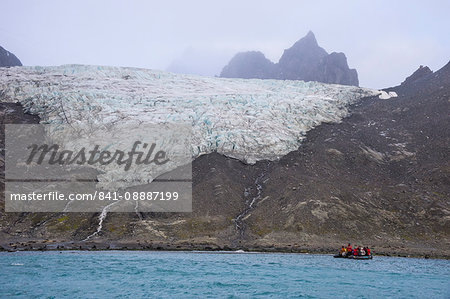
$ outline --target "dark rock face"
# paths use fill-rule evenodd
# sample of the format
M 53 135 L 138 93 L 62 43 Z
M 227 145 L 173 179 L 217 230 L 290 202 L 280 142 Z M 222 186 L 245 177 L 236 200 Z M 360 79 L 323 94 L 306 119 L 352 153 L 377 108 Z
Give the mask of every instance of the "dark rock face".
M 355 69 L 349 69 L 345 54 L 333 52 L 329 54 L 322 48 L 318 44 L 314 34 L 310 31 L 306 36 L 298 41 L 290 48 L 285 50 L 282 56 L 277 64 L 272 63 L 260 52 L 254 52 L 238 53 L 222 70 L 221 77 L 236 78 L 248 78 L 271 79 L 317 81 L 319 82 L 358 86 L 359 82 L 357 73 Z
M 20 66 L 22 66 L 22 64 L 20 60 L 13 54 L 2 47 L 0 45 L 0 67 Z
M 406 78 L 404 82 L 402 82 L 402 85 L 415 83 L 416 81 L 425 77 L 428 75 L 433 73 L 429 68 L 428 66 L 423 66 L 421 65 L 413 74 Z
M 357 71 L 354 69 L 349 69 L 346 57 L 344 53 L 338 53 L 334 52 L 324 57 L 324 58 L 319 65 L 319 71 L 317 74 L 318 76 L 315 81 L 327 83 L 335 83 L 345 85 L 351 85 L 358 86 L 359 84 Z
M 229 64 L 223 68 L 222 74 L 226 74 L 226 77 L 235 78 L 243 78 L 248 79 L 253 78 L 264 79 L 273 78 L 276 74 L 275 67 L 274 63 L 267 59 L 264 54 L 258 51 L 250 51 L 236 54 L 231 60 Z
M 280 73 L 280 79 L 300 80 L 309 81 L 317 81 L 319 65 L 324 64 L 324 58 L 328 55 L 326 51 L 319 46 L 315 38 L 314 34 L 310 31 L 306 36 L 298 41 L 290 48 L 285 50 L 279 61 Z

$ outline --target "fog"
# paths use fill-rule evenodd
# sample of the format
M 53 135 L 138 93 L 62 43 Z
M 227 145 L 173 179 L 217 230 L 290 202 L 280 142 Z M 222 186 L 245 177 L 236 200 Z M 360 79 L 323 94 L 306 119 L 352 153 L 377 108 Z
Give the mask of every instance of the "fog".
M 319 45 L 329 52 L 345 52 L 350 67 L 357 69 L 361 86 L 380 88 L 397 85 L 420 65 L 427 65 L 434 71 L 448 62 L 450 50 L 450 19 L 447 14 L 450 10 L 450 1 L 238 1 L 234 0 L 220 1 L 55 1 L 43 0 L 39 1 L 1 0 L 0 45 L 12 52 L 26 65 L 58 65 L 71 63 L 105 65 L 128 66 L 167 70 L 213 76 L 219 74 L 222 68 L 237 51 L 260 50 L 272 61 L 277 62 L 283 51 L 311 30 L 315 33 Z

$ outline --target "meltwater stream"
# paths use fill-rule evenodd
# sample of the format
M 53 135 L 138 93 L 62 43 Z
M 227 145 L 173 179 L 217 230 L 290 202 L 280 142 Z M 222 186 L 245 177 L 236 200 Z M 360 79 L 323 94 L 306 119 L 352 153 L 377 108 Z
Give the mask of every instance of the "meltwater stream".
M 344 297 L 375 298 L 450 298 L 450 260 L 430 260 L 406 258 L 376 257 L 370 261 L 359 261 L 336 259 L 329 255 L 243 253 L 111 251 L 95 252 L 69 251 L 55 252 L 30 252 L 0 253 L 0 298 L 20 297 L 53 298 L 117 298 L 177 298 L 188 297 L 192 298 L 217 297 L 239 298 L 278 297 L 282 298 L 301 297 L 340 298 Z
M 268 162 L 265 168 L 256 178 L 253 186 L 246 188 L 244 192 L 244 197 L 246 197 L 245 206 L 244 210 L 235 218 L 232 220 L 235 224 L 235 230 L 239 233 L 239 237 L 243 237 L 245 230 L 245 225 L 244 220 L 248 217 L 255 206 L 261 199 L 262 195 L 264 180 L 266 177 L 269 168 L 272 163 Z M 253 188 L 255 192 L 250 192 Z

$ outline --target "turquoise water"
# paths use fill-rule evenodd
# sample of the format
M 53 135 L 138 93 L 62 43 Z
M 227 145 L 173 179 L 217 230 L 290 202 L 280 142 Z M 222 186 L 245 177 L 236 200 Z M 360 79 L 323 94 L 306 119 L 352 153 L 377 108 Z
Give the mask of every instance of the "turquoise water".
M 241 253 L 148 252 L 138 251 L 121 251 L 87 252 L 68 251 L 64 252 L 30 252 L 0 253 L 0 298 L 14 297 L 77 298 L 122 298 L 165 297 L 169 298 L 190 297 L 252 298 L 259 297 L 356 297 L 379 298 L 383 297 L 400 298 L 450 298 L 450 261 L 384 257 L 375 257 L 370 261 L 358 261 L 334 258 L 328 255 Z

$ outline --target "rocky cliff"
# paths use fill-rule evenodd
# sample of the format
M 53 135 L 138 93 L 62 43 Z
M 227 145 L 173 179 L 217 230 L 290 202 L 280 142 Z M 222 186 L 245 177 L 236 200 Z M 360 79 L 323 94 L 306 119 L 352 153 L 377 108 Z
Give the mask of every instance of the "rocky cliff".
M 263 52 L 255 51 L 249 51 L 236 54 L 231 60 L 228 65 L 224 67 L 221 73 L 221 77 L 251 79 L 249 78 L 266 79 L 274 78 L 278 76 L 277 69 L 276 65 L 264 56 Z
M 229 63 L 221 72 L 221 77 L 236 78 L 249 78 L 270 79 L 293 80 L 313 81 L 359 86 L 357 71 L 348 67 L 347 60 L 344 53 L 338 53 L 334 52 L 329 54 L 322 48 L 318 44 L 314 34 L 310 31 L 307 35 L 298 41 L 290 48 L 285 50 L 278 63 L 274 64 L 269 60 L 260 52 L 245 52 L 236 54 Z
M 6 50 L 2 47 L 0 45 L 0 67 L 20 66 L 22 66 L 22 64 L 20 60 L 12 53 Z

